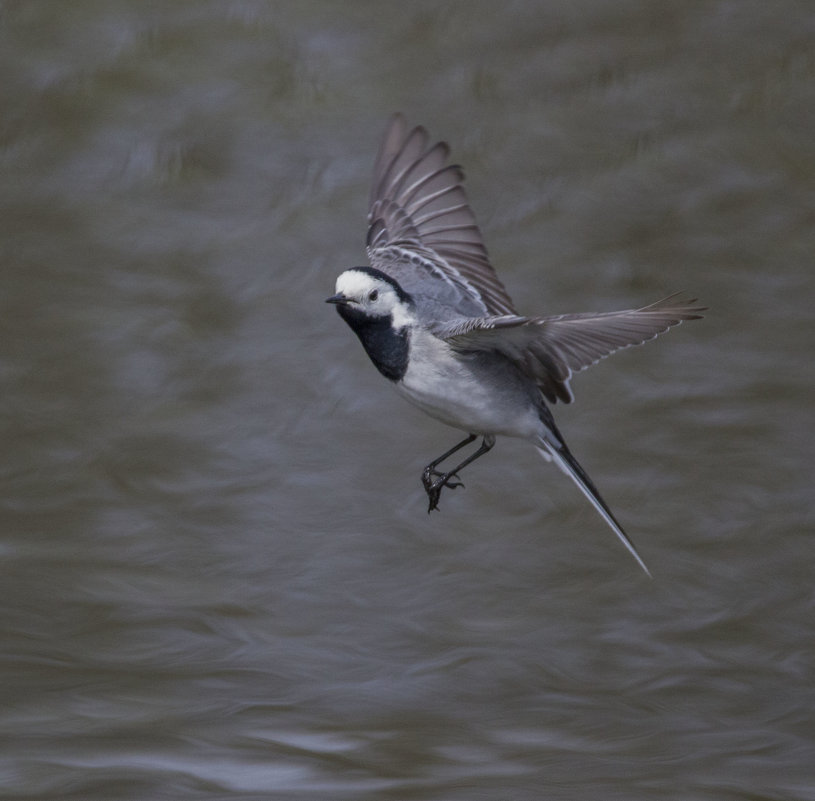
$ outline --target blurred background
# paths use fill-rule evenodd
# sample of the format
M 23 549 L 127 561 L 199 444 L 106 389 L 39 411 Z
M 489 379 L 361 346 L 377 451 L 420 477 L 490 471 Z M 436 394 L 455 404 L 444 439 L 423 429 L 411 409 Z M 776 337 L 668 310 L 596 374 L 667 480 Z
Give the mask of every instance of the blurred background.
M 0 794 L 9 799 L 513 799 L 815 799 L 815 708 L 813 254 L 815 250 L 815 7 L 809 2 L 592 0 L 532 2 L 4 2 L 0 3 L 0 334 L 3 433 L 0 520 Z M 496 268 L 523 314 L 629 309 L 687 289 L 711 311 L 643 348 L 626 351 L 574 378 L 575 405 L 554 409 L 560 427 L 655 574 L 650 582 L 573 485 L 525 444 L 506 440 L 465 473 L 466 488 L 443 494 L 440 512 L 427 516 L 420 469 L 460 436 L 404 404 L 377 374 L 349 329 L 324 302 L 344 268 L 362 263 L 368 181 L 380 135 L 394 110 L 451 143 Z

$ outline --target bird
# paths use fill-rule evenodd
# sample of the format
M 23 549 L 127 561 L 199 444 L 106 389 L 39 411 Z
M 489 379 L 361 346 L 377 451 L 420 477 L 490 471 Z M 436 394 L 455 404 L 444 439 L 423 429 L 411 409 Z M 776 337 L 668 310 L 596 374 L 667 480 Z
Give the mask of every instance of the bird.
M 651 572 L 586 471 L 574 457 L 554 421 L 550 405 L 572 402 L 571 377 L 619 349 L 643 343 L 683 321 L 699 319 L 706 308 L 679 292 L 642 308 L 614 312 L 529 316 L 519 314 L 491 264 L 476 219 L 463 188 L 464 175 L 460 165 L 449 163 L 450 149 L 446 142 L 433 142 L 424 126 L 410 127 L 402 113 L 391 116 L 376 157 L 369 198 L 366 249 L 370 265 L 347 268 L 337 276 L 334 294 L 327 299 L 356 335 L 373 364 L 400 395 L 432 417 L 468 435 L 424 468 L 421 481 L 429 499 L 428 513 L 437 509 L 442 489 L 461 487 L 460 472 L 493 448 L 498 435 L 530 441 L 546 460 L 558 466 L 578 487 L 649 577 Z M 441 463 L 480 437 L 480 446 L 451 470 L 440 470 Z

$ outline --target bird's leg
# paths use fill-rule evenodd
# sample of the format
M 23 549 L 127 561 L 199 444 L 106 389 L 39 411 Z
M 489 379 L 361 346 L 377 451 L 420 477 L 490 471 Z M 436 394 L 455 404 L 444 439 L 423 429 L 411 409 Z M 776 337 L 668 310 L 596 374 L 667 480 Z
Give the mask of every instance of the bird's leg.
M 422 478 L 423 485 L 428 495 L 432 498 L 431 492 L 435 492 L 437 501 L 442 486 L 446 485 L 452 488 L 462 485 L 459 482 L 453 483 L 449 483 L 449 479 L 454 473 L 444 474 L 436 470 L 437 466 L 451 455 L 475 440 L 477 435 L 471 433 L 469 436 L 426 466 L 423 471 Z M 434 481 L 434 479 L 442 479 L 441 482 Z M 431 505 L 431 509 L 436 507 Z M 438 483 L 438 487 L 434 486 Z
M 450 471 L 442 473 L 436 470 L 437 465 L 448 457 L 476 439 L 476 434 L 470 434 L 467 438 L 429 464 L 423 472 L 422 478 L 423 484 L 429 499 L 428 513 L 438 508 L 438 503 L 443 486 L 454 488 L 464 485 L 460 482 L 451 482 L 450 478 L 458 478 L 458 472 L 492 448 L 496 439 L 492 436 L 485 436 L 479 449 Z
M 427 487 L 428 481 L 428 477 L 433 474 L 439 474 L 435 469 L 440 463 L 459 450 L 472 442 L 477 438 L 477 434 L 469 434 L 466 438 L 427 465 L 423 473 L 423 482 Z

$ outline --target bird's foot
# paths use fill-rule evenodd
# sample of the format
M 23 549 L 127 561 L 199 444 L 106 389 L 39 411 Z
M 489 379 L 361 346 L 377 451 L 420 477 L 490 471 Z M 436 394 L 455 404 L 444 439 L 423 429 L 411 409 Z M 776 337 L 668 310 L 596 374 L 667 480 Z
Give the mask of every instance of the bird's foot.
M 423 472 L 422 477 L 422 482 L 429 499 L 428 513 L 434 510 L 438 510 L 438 502 L 441 494 L 442 488 L 446 486 L 452 489 L 465 486 L 460 480 L 454 481 L 450 480 L 454 478 L 458 480 L 459 476 L 455 473 L 442 473 L 428 466 Z

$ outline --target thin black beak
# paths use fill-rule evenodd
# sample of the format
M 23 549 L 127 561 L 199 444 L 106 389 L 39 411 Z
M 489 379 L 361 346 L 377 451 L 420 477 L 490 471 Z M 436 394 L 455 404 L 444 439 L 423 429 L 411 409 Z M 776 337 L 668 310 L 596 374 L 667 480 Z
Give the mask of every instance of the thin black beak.
M 325 303 L 330 303 L 338 305 L 343 305 L 347 304 L 348 300 L 342 293 L 338 293 L 326 299 Z

